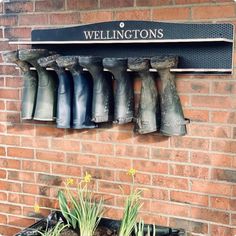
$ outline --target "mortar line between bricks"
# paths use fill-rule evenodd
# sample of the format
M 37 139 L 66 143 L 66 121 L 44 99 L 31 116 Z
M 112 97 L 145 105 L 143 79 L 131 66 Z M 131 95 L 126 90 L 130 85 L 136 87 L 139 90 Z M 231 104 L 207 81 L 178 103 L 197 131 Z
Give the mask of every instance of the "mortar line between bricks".
M 205 152 L 209 152 L 209 150 L 190 149 L 187 148 L 173 147 L 161 147 L 161 149 L 168 150 L 184 151 L 189 151 L 194 152 L 198 151 Z M 116 156 L 120 157 L 134 158 L 142 159 L 144 160 L 148 160 L 148 158 L 137 156 L 133 156 L 123 155 L 116 154 Z M 224 152 L 216 151 L 212 150 L 211 153 L 216 154 L 225 154 L 235 156 L 235 154 L 233 153 L 228 152 Z M 106 157 L 113 156 L 113 153 L 112 155 L 108 154 L 89 153 L 86 152 L 79 152 L 82 154 L 99 155 L 105 156 Z M 119 143 L 119 145 L 126 146 L 135 146 L 131 144 L 126 145 L 125 143 Z M 6 143 L 6 148 L 11 147 L 16 147 L 18 146 L 11 145 L 7 145 Z M 51 151 L 61 151 L 63 152 L 64 150 L 55 149 L 51 149 Z M 74 153 L 78 153 L 77 151 L 73 151 L 67 150 L 66 152 Z M 48 148 L 42 148 L 42 150 L 48 150 Z M 153 148 L 158 148 L 154 146 L 153 146 Z M 36 148 L 34 147 L 30 149 L 32 149 Z M 25 147 L 21 147 L 19 148 L 23 148 Z M 18 158 L 20 157 L 16 157 L 14 158 Z M 139 146 L 138 143 L 137 145 Z M 142 145 L 145 146 L 147 145 Z M 154 159 L 156 158 L 151 158 Z M 29 149 L 31 148 L 27 148 Z M 50 142 L 50 139 L 49 140 Z
M 215 179 L 203 179 L 205 178 L 200 179 L 199 177 L 183 176 L 175 175 L 171 175 L 160 173 L 150 173 L 147 175 L 151 175 L 157 177 L 157 176 L 164 177 L 168 178 L 173 179 L 196 181 L 196 180 L 201 181 L 208 181 L 208 183 L 214 183 L 223 184 L 231 186 L 236 186 L 236 183 L 228 181 Z M 17 172 L 21 172 L 24 171 L 24 173 L 42 174 L 47 175 L 48 172 L 37 171 L 21 169 L 23 170 Z M 70 176 L 69 174 L 52 173 L 51 176 L 63 177 L 64 178 Z M 8 179 L 2 179 L 0 180 L 11 182 L 22 183 L 23 180 L 18 180 L 20 181 L 13 179 L 14 180 Z M 109 179 L 105 180 L 101 179 L 97 179 L 95 180 L 104 182 L 103 181 L 107 182 L 114 183 L 114 179 L 110 180 Z M 139 185 L 146 186 L 157 186 L 152 182 L 151 182 L 148 184 L 144 183 L 144 184 L 139 183 Z M 117 184 L 118 183 L 125 183 L 129 184 L 130 182 L 123 181 L 119 180 L 115 180 Z M 99 170 L 106 170 L 106 168 L 102 168 Z M 77 176 L 77 178 L 81 178 L 81 176 Z M 90 166 L 87 168 L 91 168 Z M 83 167 L 79 167 L 80 169 Z

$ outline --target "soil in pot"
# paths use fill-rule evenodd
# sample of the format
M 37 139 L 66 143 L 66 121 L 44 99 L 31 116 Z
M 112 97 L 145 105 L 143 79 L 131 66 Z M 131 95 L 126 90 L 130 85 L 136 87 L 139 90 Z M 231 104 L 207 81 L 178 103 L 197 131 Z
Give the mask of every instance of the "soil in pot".
M 96 236 L 116 236 L 118 235 L 116 231 L 117 230 L 112 230 L 108 228 L 103 226 L 99 226 L 96 230 L 95 234 L 93 235 Z M 62 236 L 80 236 L 80 234 L 71 229 L 66 229 L 59 235 Z

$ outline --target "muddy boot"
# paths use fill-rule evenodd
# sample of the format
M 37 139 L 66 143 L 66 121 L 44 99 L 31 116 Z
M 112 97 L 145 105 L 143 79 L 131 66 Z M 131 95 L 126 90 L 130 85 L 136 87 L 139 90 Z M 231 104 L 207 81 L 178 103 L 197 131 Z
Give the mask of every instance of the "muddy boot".
M 160 124 L 159 98 L 157 90 L 154 75 L 149 72 L 150 64 L 150 60 L 143 58 L 129 58 L 128 62 L 128 66 L 130 70 L 138 72 L 139 76 L 140 76 L 142 85 L 141 90 L 141 94 L 137 117 L 136 120 L 135 131 L 141 134 L 149 133 L 154 132 L 159 130 Z
M 37 74 L 35 71 L 31 71 L 30 69 L 30 65 L 26 62 L 19 60 L 18 55 L 18 51 L 12 51 L 3 54 L 3 58 L 5 62 L 15 63 L 15 64 L 19 66 L 22 72 L 24 81 L 22 98 L 21 115 L 21 119 L 32 119 L 34 115 L 36 102 L 38 81 Z
M 85 67 L 89 71 L 93 78 L 93 91 L 92 114 L 92 120 L 97 123 L 113 121 L 114 115 L 114 101 L 113 94 L 112 79 L 110 74 L 103 71 L 102 58 L 98 57 L 88 56 L 80 56 L 79 59 L 79 64 L 83 67 Z
M 39 65 L 43 67 L 48 67 L 52 68 L 56 72 L 58 76 L 59 82 L 57 97 L 57 115 L 56 119 L 57 127 L 60 128 L 70 128 L 71 126 L 72 110 L 72 106 L 73 86 L 72 79 L 69 74 L 70 73 L 67 73 L 63 67 L 59 67 L 55 60 L 61 56 L 57 54 L 51 56 L 45 57 L 38 60 Z
M 93 84 L 92 79 L 89 73 L 83 72 L 82 67 L 79 66 L 78 61 L 78 57 L 74 56 L 60 56 L 56 61 L 59 67 L 64 67 L 68 69 L 71 73 L 73 77 L 74 84 L 73 103 L 73 115 L 72 128 L 79 129 L 90 128 L 94 128 L 97 126 L 91 121 L 92 117 L 92 98 Z
M 37 120 L 46 121 L 50 121 L 55 120 L 56 116 L 57 94 L 57 87 L 58 81 L 52 75 L 52 74 L 38 64 L 37 60 L 42 57 L 48 56 L 49 55 L 47 50 L 45 49 L 22 49 L 24 50 L 19 50 L 19 59 L 27 62 L 34 66 L 38 74 L 38 86 L 36 106 L 35 110 L 34 119 Z
M 133 120 L 134 112 L 134 96 L 133 81 L 130 75 L 127 71 L 128 64 L 127 66 L 127 64 L 128 60 L 124 58 L 104 58 L 103 60 L 103 64 L 104 68 L 106 68 L 113 74 L 115 81 L 114 106 L 114 123 L 122 124 L 131 122 Z
M 184 118 L 183 112 L 180 100 L 176 90 L 175 81 L 175 74 L 170 72 L 170 68 L 176 68 L 178 63 L 178 57 L 172 56 L 165 56 L 161 57 L 155 57 L 151 58 L 151 66 L 157 70 L 160 76 L 161 82 L 161 87 L 159 92 L 161 101 L 161 126 L 160 131 L 163 135 L 170 136 L 176 135 L 181 136 L 186 134 L 186 121 Z

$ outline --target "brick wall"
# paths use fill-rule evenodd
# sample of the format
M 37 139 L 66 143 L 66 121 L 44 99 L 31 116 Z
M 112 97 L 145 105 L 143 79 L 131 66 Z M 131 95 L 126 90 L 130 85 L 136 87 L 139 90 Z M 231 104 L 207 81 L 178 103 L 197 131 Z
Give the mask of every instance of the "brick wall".
M 130 182 L 126 174 L 128 168 L 133 167 L 138 170 L 137 185 L 147 189 L 144 193 L 144 204 L 141 214 L 145 222 L 174 227 L 183 227 L 192 235 L 230 236 L 236 234 L 236 85 L 235 75 L 178 75 L 176 83 L 186 117 L 191 119 L 187 136 L 167 138 L 152 134 L 143 136 L 133 134 L 131 124 L 121 126 L 115 125 L 111 128 L 83 131 L 56 129 L 53 124 L 40 122 L 21 122 L 20 116 L 22 78 L 14 66 L 5 65 L 0 58 L 0 202 L 0 234 L 12 235 L 21 229 L 35 222 L 34 203 L 41 205 L 41 213 L 46 216 L 49 211 L 57 206 L 56 199 L 57 190 L 66 178 L 72 177 L 78 180 L 85 171 L 90 172 L 97 179 L 96 190 L 110 199 L 106 203 L 110 210 L 105 215 L 115 218 L 121 217 L 123 200 L 118 186 L 122 185 L 125 191 L 128 191 Z M 0 51 L 16 49 L 16 46 L 11 46 L 3 39 L 29 39 L 32 28 L 39 27 L 44 28 L 103 21 L 132 19 L 180 22 L 236 22 L 236 3 L 232 0 L 69 0 L 43 0 L 39 1 L 11 0 L 0 4 L 0 42 Z M 137 94 L 141 88 L 138 80 L 135 86 Z

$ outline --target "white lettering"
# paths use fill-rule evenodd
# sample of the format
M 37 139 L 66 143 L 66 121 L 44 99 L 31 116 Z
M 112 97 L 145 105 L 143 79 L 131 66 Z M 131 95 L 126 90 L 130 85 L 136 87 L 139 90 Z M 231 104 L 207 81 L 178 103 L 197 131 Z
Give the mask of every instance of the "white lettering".
M 147 30 L 141 30 L 140 35 L 141 38 L 144 39 L 148 38 L 148 34 L 149 35 Z
M 92 31 L 84 31 L 84 33 L 86 40 L 94 38 L 93 37 L 94 32 Z
M 164 36 L 163 29 L 158 29 L 158 38 L 163 38 Z

